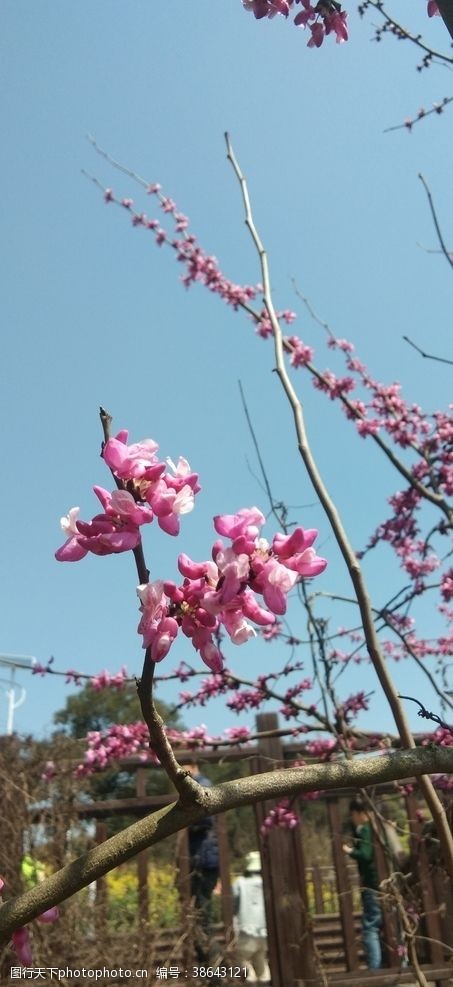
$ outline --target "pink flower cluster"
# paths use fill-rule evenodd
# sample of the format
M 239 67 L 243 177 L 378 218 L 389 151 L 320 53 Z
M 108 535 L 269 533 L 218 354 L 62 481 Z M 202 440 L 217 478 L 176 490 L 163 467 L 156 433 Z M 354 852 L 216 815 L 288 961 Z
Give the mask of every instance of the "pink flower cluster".
M 54 761 L 48 760 L 45 764 L 44 769 L 41 775 L 41 780 L 46 783 L 49 783 L 57 774 L 57 769 Z
M 369 696 L 366 695 L 364 691 L 361 691 L 356 694 L 350 696 L 341 704 L 340 711 L 345 723 L 349 724 L 354 716 L 361 711 L 366 711 L 369 707 Z
M 272 323 L 266 308 L 262 308 L 257 318 L 255 315 L 251 316 L 252 320 L 256 326 L 256 334 L 265 339 L 269 338 L 273 334 Z M 296 313 L 291 310 L 285 309 L 275 313 L 278 321 L 282 321 L 289 325 L 296 319 Z
M 279 710 L 286 720 L 298 715 L 300 711 L 298 704 L 293 701 L 304 691 L 312 689 L 313 684 L 311 679 L 306 678 L 287 689 L 284 696 L 285 703 Z
M 193 562 L 185 553 L 179 556 L 178 567 L 185 580 L 179 587 L 173 582 L 156 581 L 138 587 L 142 615 L 138 630 L 143 636 L 143 647 L 151 649 L 151 659 L 158 662 L 167 655 L 180 629 L 213 672 L 221 672 L 223 665 L 222 655 L 214 639 L 222 625 L 235 645 L 241 645 L 256 633 L 250 622 L 266 627 L 286 611 L 288 593 L 301 578 L 311 577 L 323 572 L 328 563 L 317 555 L 312 547 L 317 535 L 317 530 L 295 529 L 291 535 L 276 534 L 271 545 L 260 536 L 260 528 L 265 522 L 264 515 L 256 508 L 241 509 L 236 515 L 215 516 L 214 523 L 216 532 L 229 538 L 232 544 L 226 547 L 220 539 L 214 543 L 211 562 Z M 257 601 L 256 594 L 262 596 L 267 610 Z
M 224 732 L 226 737 L 233 742 L 239 744 L 245 743 L 249 742 L 251 736 L 251 732 L 250 728 L 245 726 L 235 727 L 226 728 Z
M 296 828 L 299 824 L 299 816 L 291 809 L 289 800 L 285 798 L 278 803 L 275 807 L 270 810 L 261 827 L 261 833 L 265 836 L 274 828 L 282 828 L 291 830 Z
M 307 47 L 320 47 L 326 35 L 333 33 L 338 44 L 348 39 L 347 20 L 347 13 L 341 10 L 341 4 L 332 0 L 320 0 L 315 6 L 311 5 L 310 0 L 242 0 L 244 8 L 253 13 L 256 19 L 271 18 L 279 14 L 287 18 L 295 4 L 301 3 L 303 9 L 295 16 L 294 21 L 295 26 L 310 26 L 311 36 Z
M 127 446 L 128 432 L 122 429 L 116 437 L 108 440 L 103 449 L 103 457 L 121 487 L 110 493 L 97 485 L 93 489 L 103 508 L 103 513 L 97 515 L 89 522 L 78 520 L 79 507 L 72 508 L 67 517 L 61 519 L 61 526 L 68 538 L 55 554 L 57 561 L 79 561 L 89 552 L 101 556 L 135 549 L 140 543 L 140 526 L 152 522 L 155 515 L 160 527 L 169 535 L 178 535 L 180 527 L 180 516 L 193 510 L 195 494 L 200 490 L 197 474 L 191 472 L 186 459 L 180 458 L 176 466 L 170 459 L 165 463 L 158 460 L 157 455 L 158 445 L 150 439 Z
M 445 602 L 448 602 L 453 599 L 453 568 L 451 568 L 443 574 L 441 582 L 441 595 Z
M 418 405 L 407 403 L 401 395 L 401 388 L 398 383 L 382 384 L 375 380 L 362 362 L 353 355 L 354 346 L 346 340 L 329 336 L 328 347 L 343 352 L 348 372 L 346 376 L 337 376 L 330 370 L 319 371 L 311 366 L 314 354 L 312 349 L 296 336 L 285 337 L 284 344 L 292 365 L 296 367 L 308 366 L 313 376 L 313 385 L 331 398 L 341 400 L 343 410 L 348 418 L 354 421 L 358 432 L 362 437 L 373 436 L 386 432 L 394 443 L 404 449 L 411 448 L 418 453 L 418 458 L 411 470 L 415 477 L 442 494 L 453 494 L 453 427 L 452 406 L 445 412 L 436 412 L 429 417 Z M 360 385 L 368 399 L 351 399 L 348 395 Z
M 87 736 L 87 747 L 83 762 L 77 766 L 74 773 L 76 778 L 83 778 L 117 763 L 123 758 L 138 757 L 142 760 L 150 760 L 157 765 L 160 761 L 149 747 L 149 733 L 143 721 L 126 725 L 112 725 L 104 731 L 90 731 Z M 181 749 L 199 749 L 212 746 L 226 738 L 237 743 L 246 743 L 250 738 L 251 730 L 247 727 L 234 727 L 225 729 L 223 737 L 209 734 L 206 725 L 202 724 L 187 730 L 166 729 L 166 734 L 172 746 Z M 54 766 L 43 779 L 50 780 L 57 774 Z
M 238 714 L 244 711 L 254 709 L 258 709 L 261 705 L 266 697 L 266 693 L 258 689 L 256 690 L 251 690 L 243 689 L 234 693 L 232 697 L 225 703 L 227 707 Z
M 138 755 L 146 761 L 149 757 L 157 763 L 157 758 L 149 748 L 149 734 L 146 724 L 142 721 L 128 725 L 114 724 L 105 731 L 90 731 L 86 736 L 87 746 L 83 763 L 79 764 L 75 770 L 74 774 L 76 778 L 81 778 L 108 767 L 110 763 L 129 756 Z
M 337 748 L 337 742 L 335 739 L 319 738 L 318 739 L 308 742 L 306 748 L 307 753 L 319 757 L 329 757 Z
M 119 672 L 113 675 L 112 675 L 105 669 L 96 675 L 92 676 L 89 681 L 90 686 L 96 691 L 100 691 L 106 688 L 114 688 L 118 690 L 122 689 L 128 680 L 127 669 L 123 666 Z
M 21 964 L 28 968 L 32 966 L 33 962 L 31 943 L 31 935 L 28 927 L 21 927 L 13 932 L 11 938 L 14 950 Z M 45 924 L 55 922 L 59 916 L 59 909 L 55 906 L 50 908 L 37 917 L 37 921 Z M 0 876 L 0 903 L 1 901 L 1 893 L 5 885 L 4 881 Z
M 177 211 L 177 207 L 173 200 L 163 195 L 159 184 L 149 184 L 146 190 L 148 194 L 156 196 L 159 200 L 161 209 L 173 220 L 175 228 L 175 236 L 163 228 L 157 219 L 151 219 L 144 213 L 139 213 L 133 209 L 134 203 L 132 199 L 120 199 L 115 196 L 112 189 L 108 188 L 104 191 L 104 201 L 123 207 L 132 217 L 133 228 L 141 228 L 153 232 L 157 246 L 166 245 L 174 250 L 177 261 L 186 268 L 186 272 L 181 278 L 182 283 L 188 288 L 195 283 L 203 284 L 208 290 L 218 295 L 226 304 L 231 305 L 235 311 L 242 305 L 247 306 L 262 290 L 262 285 L 239 285 L 226 277 L 221 271 L 216 257 L 207 253 L 198 243 L 196 237 L 188 231 L 189 223 L 187 217 Z
M 204 706 L 211 699 L 225 693 L 228 689 L 228 682 L 225 676 L 226 669 L 224 669 L 222 675 L 212 675 L 208 678 L 202 680 L 200 687 L 196 693 L 187 692 L 180 692 L 179 696 L 184 705 L 189 706 L 193 706 L 197 705 Z

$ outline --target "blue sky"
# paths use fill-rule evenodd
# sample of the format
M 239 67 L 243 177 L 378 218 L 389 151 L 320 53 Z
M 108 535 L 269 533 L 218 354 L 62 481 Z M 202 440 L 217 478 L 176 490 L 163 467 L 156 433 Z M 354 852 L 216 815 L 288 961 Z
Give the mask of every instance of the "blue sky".
M 178 551 L 204 559 L 212 542 L 211 516 L 255 503 L 267 510 L 236 384 L 241 378 L 275 497 L 297 507 L 292 516 L 305 526 L 320 528 L 319 544 L 330 563 L 319 589 L 349 590 L 327 523 L 313 502 L 315 498 L 296 454 L 290 415 L 275 379 L 271 346 L 256 339 L 251 324 L 197 286 L 186 294 L 170 252 L 157 250 L 146 232 L 132 229 L 127 215 L 106 205 L 80 171 L 83 167 L 121 195 L 137 194 L 131 182 L 96 156 L 84 138 L 89 132 L 115 157 L 162 186 L 188 216 L 201 242 L 233 280 L 249 283 L 259 280 L 258 262 L 245 232 L 238 189 L 225 158 L 223 131 L 228 128 L 250 185 L 256 218 L 269 251 L 275 304 L 301 311 L 294 330 L 318 349 L 320 365 L 334 365 L 318 329 L 299 308 L 291 283 L 292 277 L 339 336 L 350 338 L 378 378 L 402 381 L 407 396 L 428 408 L 444 407 L 451 398 L 451 367 L 424 362 L 402 340 L 403 334 L 450 358 L 452 281 L 445 261 L 420 248 L 436 242 L 418 171 L 428 179 L 448 237 L 453 241 L 450 188 L 452 168 L 451 114 L 430 117 L 410 133 L 382 131 L 450 93 L 445 68 L 416 72 L 417 54 L 408 43 L 372 43 L 372 17 L 362 22 L 351 7 L 351 42 L 308 51 L 304 33 L 279 20 L 258 23 L 241 9 L 240 0 L 157 3 L 146 0 L 98 0 L 94 3 L 2 0 L 1 78 L 4 154 L 1 162 L 3 230 L 1 265 L 4 276 L 1 392 L 4 459 L 1 572 L 2 600 L 0 652 L 36 655 L 42 663 L 53 653 L 56 668 L 96 672 L 102 668 L 139 670 L 141 657 L 133 563 L 128 557 L 89 558 L 76 565 L 57 565 L 52 554 L 61 542 L 58 520 L 75 503 L 88 518 L 96 505 L 90 486 L 109 482 L 99 456 L 98 406 L 102 403 L 134 438 L 155 437 L 164 456 L 184 454 L 199 473 L 204 490 L 177 543 L 155 529 L 147 533 L 146 552 L 153 577 L 173 577 Z M 371 447 L 359 439 L 330 405 L 300 376 L 310 436 L 321 467 L 358 548 L 385 513 L 385 497 L 399 485 Z M 28 698 L 15 717 L 18 730 L 42 735 L 51 728 L 53 712 L 63 705 L 69 689 L 61 680 L 32 678 L 22 675 Z M 248 677 L 281 664 L 281 648 L 259 643 L 228 651 L 228 664 Z M 428 22 L 422 0 L 416 2 L 411 27 L 444 51 L 449 41 L 439 17 Z M 379 603 L 399 578 L 385 554 L 370 563 L 369 581 Z M 219 706 L 186 714 L 189 726 L 203 720 L 213 730 L 239 722 Z M 374 673 L 361 667 L 349 675 L 350 691 L 376 688 Z M 427 690 L 406 663 L 394 669 L 398 685 Z M 375 695 L 368 726 L 392 726 L 383 701 Z M 193 655 L 183 644 L 177 644 L 164 670 Z M 4 693 L 0 693 L 0 730 L 7 720 Z M 291 610 L 293 632 L 303 634 L 299 615 Z M 406 4 L 394 1 L 393 12 L 404 17 Z M 422 615 L 427 634 L 433 619 L 427 608 Z M 335 611 L 332 626 L 347 619 Z

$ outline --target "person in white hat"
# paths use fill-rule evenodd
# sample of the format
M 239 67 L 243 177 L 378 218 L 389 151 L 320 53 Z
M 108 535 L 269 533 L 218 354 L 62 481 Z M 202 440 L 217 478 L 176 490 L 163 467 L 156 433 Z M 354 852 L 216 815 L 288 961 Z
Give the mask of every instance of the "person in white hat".
M 267 960 L 267 932 L 265 915 L 260 852 L 252 851 L 246 856 L 244 874 L 235 880 L 233 887 L 234 911 L 234 927 L 236 935 L 236 949 L 239 963 L 247 967 L 247 982 L 269 982 L 270 976 Z

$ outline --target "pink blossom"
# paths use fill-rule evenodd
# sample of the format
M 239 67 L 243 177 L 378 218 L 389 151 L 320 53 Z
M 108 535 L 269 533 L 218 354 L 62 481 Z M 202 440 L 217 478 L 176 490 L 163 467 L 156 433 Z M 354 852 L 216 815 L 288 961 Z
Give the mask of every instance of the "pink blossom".
M 236 543 L 239 538 L 244 539 L 244 543 L 251 544 L 256 539 L 259 534 L 259 529 L 265 522 L 265 518 L 261 511 L 255 507 L 241 509 L 236 515 L 221 515 L 214 517 L 214 526 L 217 533 L 233 539 L 233 547 L 236 551 Z
M 328 394 L 331 400 L 341 397 L 353 391 L 356 385 L 354 380 L 350 376 L 338 377 L 329 370 L 325 370 L 321 376 L 313 378 L 313 383 L 314 387 Z
M 140 607 L 142 615 L 138 628 L 138 632 L 143 635 L 143 647 L 146 648 L 152 644 L 156 636 L 157 629 L 162 619 L 168 615 L 166 596 L 163 591 L 163 582 L 158 580 L 144 585 L 140 585 L 137 589 L 137 593 L 141 603 Z
M 242 690 L 235 692 L 231 698 L 226 703 L 227 707 L 238 713 L 245 710 L 258 708 L 266 697 L 262 690 L 250 690 L 242 689 Z
M 286 611 L 286 598 L 288 593 L 294 586 L 297 580 L 297 573 L 291 570 L 284 565 L 280 563 L 275 559 L 269 559 L 262 567 L 253 581 L 253 588 L 258 588 L 263 595 L 265 601 L 270 611 L 278 616 L 283 615 Z
M 137 525 L 123 520 L 119 517 L 108 516 L 104 514 L 95 516 L 91 522 L 76 521 L 78 534 L 70 538 L 55 552 L 55 558 L 59 561 L 77 561 L 81 559 L 89 552 L 98 555 L 104 555 L 123 552 L 134 549 L 140 543 L 140 533 Z
M 313 24 L 309 25 L 311 32 L 311 37 L 306 45 L 309 47 L 315 47 L 319 48 L 323 43 L 326 31 L 324 25 L 321 21 L 318 21 Z
M 37 917 L 37 920 L 42 923 L 52 923 L 56 921 L 59 917 L 59 910 L 57 906 L 53 906 L 47 910 Z
M 251 637 L 256 637 L 256 632 L 240 611 L 227 612 L 223 616 L 223 623 L 228 633 L 233 644 L 239 645 L 245 643 Z
M 356 694 L 350 696 L 341 706 L 340 712 L 346 723 L 350 722 L 353 715 L 357 714 L 360 711 L 369 709 L 369 697 L 362 691 L 361 691 Z
M 31 967 L 33 962 L 30 933 L 27 927 L 22 927 L 12 933 L 12 942 L 14 950 L 20 962 L 25 967 Z
M 249 11 L 253 12 L 256 19 L 260 19 L 265 17 L 272 18 L 277 14 L 281 14 L 286 17 L 289 15 L 291 0 L 264 0 L 242 0 L 244 8 Z
M 327 346 L 333 349 L 337 348 L 345 352 L 354 352 L 354 345 L 346 339 L 342 338 L 337 338 L 330 336 L 327 342 Z
M 428 0 L 427 7 L 427 13 L 429 18 L 436 15 L 440 15 L 440 11 L 438 5 L 437 0 Z
M 278 828 L 295 829 L 299 824 L 299 818 L 296 813 L 292 810 L 288 799 L 283 799 L 268 813 L 261 827 L 261 832 L 265 837 L 272 828 Z
M 112 494 L 100 487 L 93 487 L 94 491 L 105 510 L 105 514 L 95 516 L 90 523 L 77 520 L 78 508 L 72 508 L 67 517 L 61 519 L 61 527 L 69 536 L 66 543 L 54 554 L 58 561 L 77 561 L 84 557 L 89 551 L 97 555 L 104 555 L 126 551 L 137 547 L 140 540 L 139 525 L 152 521 L 153 513 L 146 505 L 137 504 L 131 494 L 124 490 L 115 490 Z
M 52 671 L 49 665 L 45 666 L 38 662 L 36 662 L 32 668 L 32 675 L 40 675 L 43 677 L 48 674 Z
M 453 599 L 453 567 L 442 575 L 441 584 L 441 594 L 444 600 L 447 602 Z
M 232 741 L 238 744 L 248 742 L 250 738 L 251 732 L 250 728 L 242 726 L 243 727 L 231 727 L 224 730 L 225 735 Z
M 132 494 L 126 490 L 120 489 L 114 490 L 111 494 L 107 491 L 100 487 L 96 486 L 93 489 L 101 503 L 107 516 L 115 519 L 119 519 L 137 526 L 152 522 L 153 518 L 153 511 L 145 504 L 137 503 Z
M 157 455 L 158 445 L 153 439 L 146 439 L 127 446 L 128 430 L 121 430 L 114 438 L 110 438 L 106 443 L 103 450 L 103 457 L 106 463 L 119 478 L 127 480 L 148 477 L 149 470 L 153 470 L 151 479 L 157 479 L 155 469 L 157 464 L 159 468 L 157 475 L 165 471 L 165 464 L 157 462 Z
M 121 670 L 113 676 L 106 670 L 104 670 L 96 675 L 91 677 L 89 685 L 96 690 L 94 691 L 99 691 L 107 687 L 113 687 L 119 689 L 123 687 L 125 682 L 127 679 L 127 671 L 124 665 Z
M 275 615 L 285 613 L 287 594 L 301 577 L 316 575 L 326 567 L 326 561 L 317 557 L 312 546 L 318 531 L 298 528 L 290 536 L 276 535 L 272 546 L 264 539 L 259 537 L 259 528 L 264 522 L 264 515 L 255 507 L 240 510 L 236 515 L 217 515 L 214 519 L 215 531 L 232 539 L 232 545 L 226 548 L 220 540 L 213 545 L 213 561 L 195 562 L 184 554 L 179 555 L 178 566 L 185 581 L 179 586 L 169 580 L 139 587 L 142 615 L 139 627 L 144 647 L 151 647 L 151 658 L 156 661 L 166 653 L 176 637 L 178 628 L 188 637 L 207 665 L 216 673 L 222 668 L 222 656 L 213 636 L 223 625 L 233 644 L 241 644 L 257 633 L 250 622 L 268 628 L 275 620 Z M 263 595 L 265 608 L 255 594 Z M 160 623 L 171 617 L 172 623 Z
M 348 40 L 347 17 L 347 13 L 344 11 L 333 11 L 332 13 L 326 16 L 324 20 L 326 35 L 332 32 L 335 34 L 337 43 L 341 43 Z
M 178 622 L 172 617 L 164 617 L 157 626 L 156 633 L 151 648 L 151 657 L 153 661 L 157 662 L 163 659 L 168 653 L 174 640 L 176 639 L 178 632 Z
M 292 336 L 287 339 L 291 347 L 290 363 L 296 368 L 302 367 L 312 362 L 314 356 L 314 352 L 313 348 L 305 344 L 296 336 Z
M 265 641 L 269 641 L 280 636 L 282 632 L 282 625 L 280 621 L 276 620 L 273 624 L 269 624 L 262 628 L 260 633 L 262 637 Z
M 41 780 L 45 782 L 50 782 L 57 774 L 57 770 L 54 762 L 50 760 L 45 763 L 44 769 L 41 775 Z
M 180 528 L 179 517 L 192 511 L 194 504 L 194 493 L 192 488 L 187 484 L 181 487 L 177 493 L 163 478 L 147 492 L 147 500 L 151 503 L 159 525 L 169 535 L 178 535 Z
M 297 14 L 294 20 L 295 26 L 301 26 L 301 25 L 305 27 L 307 23 L 317 17 L 317 12 L 315 7 L 311 6 L 309 0 L 302 0 L 302 2 L 304 9 Z
M 11 937 L 14 950 L 20 962 L 23 966 L 28 968 L 32 966 L 33 960 L 31 945 L 31 938 L 29 928 L 26 926 L 18 929 L 13 932 Z M 57 920 L 59 916 L 59 910 L 55 905 L 37 917 L 39 922 L 46 923 L 51 923 Z

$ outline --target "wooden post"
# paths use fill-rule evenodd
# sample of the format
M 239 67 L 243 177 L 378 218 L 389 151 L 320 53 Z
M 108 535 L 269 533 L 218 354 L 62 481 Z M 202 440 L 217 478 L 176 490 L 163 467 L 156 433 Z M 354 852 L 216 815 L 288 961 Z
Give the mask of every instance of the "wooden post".
M 105 943 L 107 932 L 107 889 L 105 876 L 100 876 L 96 881 L 95 908 L 95 925 L 96 935 L 99 942 Z M 106 840 L 107 827 L 105 821 L 97 820 L 96 824 L 95 841 L 98 846 Z
M 138 894 L 139 904 L 139 915 L 140 933 L 143 938 L 149 919 L 148 877 L 148 850 L 142 850 L 137 855 Z M 147 777 L 146 770 L 142 768 L 138 768 L 136 778 L 136 794 L 138 798 L 146 796 L 146 783 Z
M 300 826 L 292 830 L 273 828 L 263 837 L 260 832 L 263 883 L 268 931 L 269 960 L 273 987 L 300 987 L 304 984 L 318 984 L 319 974 L 316 968 L 312 926 L 309 918 L 305 882 L 305 871 Z M 280 737 L 262 738 L 259 745 L 260 756 L 254 766 L 257 771 L 268 771 L 284 765 L 284 754 Z M 257 719 L 257 731 L 261 732 L 278 729 L 278 719 L 276 714 L 258 714 Z M 273 803 L 257 803 L 255 810 L 257 825 L 259 830 Z
M 382 916 L 382 935 L 385 959 L 389 968 L 398 964 L 396 948 L 399 943 L 399 935 L 395 909 L 381 904 Z M 388 878 L 392 868 L 389 865 L 389 857 L 385 850 L 385 833 L 384 828 L 376 819 L 376 833 L 373 825 L 373 840 L 376 868 L 379 883 Z
M 315 912 L 318 914 L 322 914 L 325 910 L 324 906 L 322 878 L 320 868 L 318 863 L 315 863 L 311 869 L 311 874 L 313 883 L 314 899 Z
M 225 933 L 225 942 L 228 947 L 233 937 L 233 903 L 230 876 L 230 868 L 229 849 L 225 818 L 225 815 L 219 815 L 216 819 L 217 833 L 219 852 L 219 861 L 220 877 L 222 892 L 221 898 L 222 912 L 222 916 Z
M 194 951 L 193 946 L 194 936 L 193 932 L 194 926 L 194 918 L 191 897 L 191 874 L 188 835 L 187 829 L 178 832 L 177 841 L 176 859 L 178 871 L 177 884 L 180 900 L 182 930 L 184 934 L 183 947 L 183 965 L 185 969 L 191 968 L 194 961 Z
M 442 938 L 442 928 L 437 903 L 434 896 L 426 848 L 422 833 L 422 825 L 417 818 L 417 800 L 413 794 L 407 794 L 405 798 L 408 813 L 411 836 L 411 852 L 412 858 L 416 863 L 416 870 L 419 881 L 419 886 L 424 914 L 424 922 L 427 936 L 431 941 L 427 943 L 430 961 L 437 966 L 442 966 L 444 962 L 444 951 L 441 944 Z
M 332 798 L 327 795 L 327 804 L 328 816 L 331 834 L 333 857 L 336 877 L 340 914 L 345 952 L 346 966 L 348 971 L 357 970 L 359 965 L 357 945 L 355 935 L 355 926 L 353 910 L 353 894 L 350 886 L 347 868 L 347 858 L 342 848 L 343 842 L 343 836 L 338 802 L 338 798 Z

